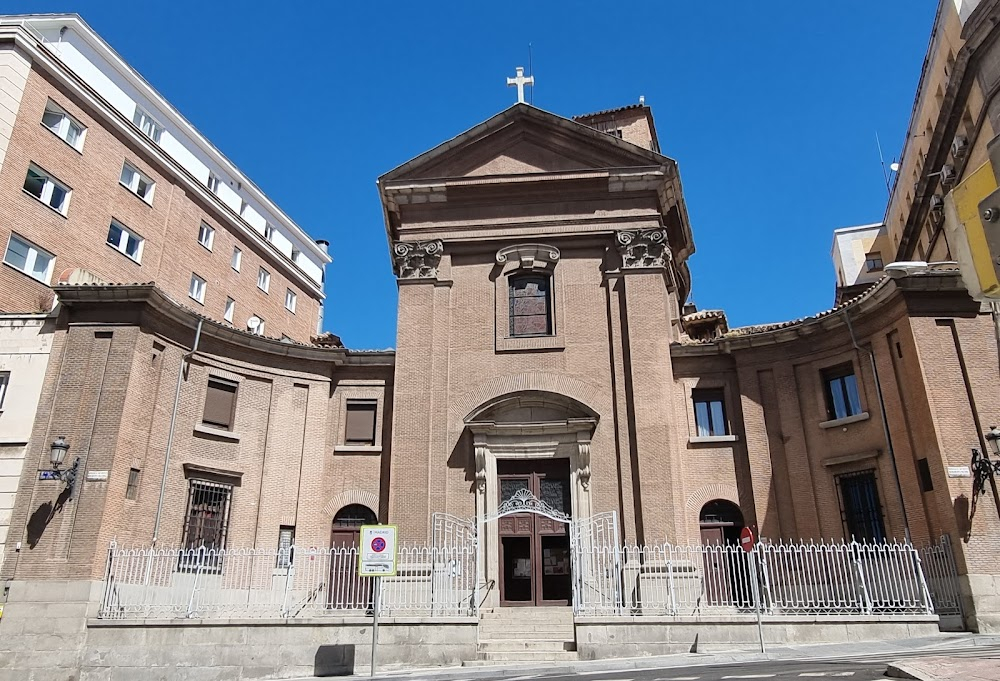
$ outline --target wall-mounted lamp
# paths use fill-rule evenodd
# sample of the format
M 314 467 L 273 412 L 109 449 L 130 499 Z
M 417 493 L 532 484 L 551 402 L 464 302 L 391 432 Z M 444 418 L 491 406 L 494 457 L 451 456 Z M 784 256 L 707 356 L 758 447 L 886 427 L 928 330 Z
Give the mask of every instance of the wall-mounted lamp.
M 50 462 L 53 468 L 57 478 L 65 483 L 69 492 L 69 497 L 72 498 L 74 485 L 76 480 L 80 461 L 77 456 L 71 468 L 60 470 L 60 467 L 64 462 L 69 449 L 69 444 L 64 436 L 59 436 L 54 440 L 50 446 Z

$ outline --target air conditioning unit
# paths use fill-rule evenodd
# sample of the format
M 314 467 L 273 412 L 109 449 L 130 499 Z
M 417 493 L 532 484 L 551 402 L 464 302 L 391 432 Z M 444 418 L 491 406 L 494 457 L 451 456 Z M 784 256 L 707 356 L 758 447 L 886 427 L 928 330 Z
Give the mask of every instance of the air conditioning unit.
M 940 173 L 941 183 L 944 185 L 949 186 L 954 183 L 956 176 L 955 166 L 948 164 L 942 166 Z
M 942 222 L 944 215 L 944 201 L 942 196 L 938 194 L 933 194 L 930 199 L 930 217 L 933 224 L 937 227 Z
M 953 157 L 957 159 L 963 158 L 968 149 L 968 140 L 965 136 L 957 135 L 953 141 L 951 149 Z

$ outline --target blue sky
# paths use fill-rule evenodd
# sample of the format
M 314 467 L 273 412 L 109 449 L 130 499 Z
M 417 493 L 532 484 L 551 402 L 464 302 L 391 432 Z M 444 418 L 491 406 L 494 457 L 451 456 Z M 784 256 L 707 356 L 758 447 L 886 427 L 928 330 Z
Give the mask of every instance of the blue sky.
M 815 313 L 832 305 L 834 280 L 830 251 L 833 228 L 881 221 L 887 197 L 874 136 L 878 130 L 887 162 L 901 149 L 936 5 L 936 0 L 744 1 L 555 2 L 513 3 L 443 2 L 167 2 L 145 7 L 107 0 L 70 3 L 7 0 L 3 12 L 77 12 L 312 236 L 330 240 L 334 261 L 327 271 L 326 328 L 341 335 L 348 347 L 379 348 L 395 346 L 396 292 L 375 181 L 379 175 L 510 106 L 516 94 L 504 84 L 516 65 L 528 66 L 528 44 L 532 44 L 535 106 L 566 116 L 634 103 L 641 94 L 653 110 L 663 152 L 679 161 L 697 251 L 691 260 L 694 300 L 700 308 L 724 308 L 733 326 L 789 319 Z

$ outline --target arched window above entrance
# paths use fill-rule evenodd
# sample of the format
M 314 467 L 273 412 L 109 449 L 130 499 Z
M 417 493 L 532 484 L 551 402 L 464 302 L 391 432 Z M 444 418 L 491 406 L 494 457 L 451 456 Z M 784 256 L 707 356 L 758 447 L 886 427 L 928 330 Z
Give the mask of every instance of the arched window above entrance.
M 729 501 L 721 499 L 717 499 L 708 502 L 703 506 L 699 515 L 699 521 L 702 544 L 733 544 L 738 542 L 740 533 L 745 525 L 742 513 L 737 505 Z
M 334 517 L 333 522 L 333 527 L 348 528 L 355 528 L 364 525 L 377 524 L 377 516 L 372 510 L 365 506 L 360 504 L 351 504 L 341 508 Z

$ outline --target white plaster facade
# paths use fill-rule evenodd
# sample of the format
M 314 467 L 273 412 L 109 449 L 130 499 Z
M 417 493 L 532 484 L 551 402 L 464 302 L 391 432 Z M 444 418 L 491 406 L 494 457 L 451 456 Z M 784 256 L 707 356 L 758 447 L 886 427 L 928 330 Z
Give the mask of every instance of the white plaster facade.
M 834 239 L 831 253 L 837 275 L 837 287 L 844 287 L 876 282 L 882 275 L 882 270 L 869 272 L 865 269 L 866 255 L 873 249 L 876 239 L 886 231 L 882 223 L 841 228 L 834 231 Z M 890 258 L 890 253 L 884 253 L 882 258 Z
M 0 563 L 4 558 L 8 531 L 18 483 L 22 471 L 26 447 L 29 440 L 51 350 L 54 316 L 42 314 L 24 314 L 20 315 L 0 315 L 0 378 L 7 381 L 0 404 Z

